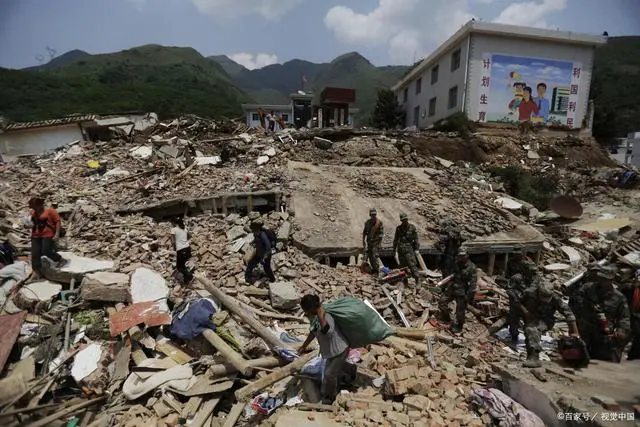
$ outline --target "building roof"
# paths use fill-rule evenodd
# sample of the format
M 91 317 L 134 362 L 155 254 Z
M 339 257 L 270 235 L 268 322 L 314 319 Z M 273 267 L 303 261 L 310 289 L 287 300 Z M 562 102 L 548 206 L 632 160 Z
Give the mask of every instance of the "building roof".
M 471 20 L 464 25 L 452 36 L 443 43 L 417 66 L 415 67 L 397 83 L 391 89 L 395 91 L 401 88 L 411 81 L 417 76 L 421 74 L 445 53 L 455 46 L 472 33 L 477 34 L 500 36 L 507 36 L 511 38 L 556 42 L 568 44 L 596 46 L 606 44 L 607 37 L 605 36 L 577 33 L 566 31 L 552 30 L 521 26 L 494 23 Z
M 259 109 L 268 110 L 281 110 L 292 109 L 292 104 L 282 105 L 260 104 L 242 104 L 241 106 L 243 110 L 243 111 L 250 110 L 255 110 Z
M 50 127 L 66 125 L 79 123 L 96 120 L 97 116 L 95 115 L 73 115 L 67 117 L 55 119 L 27 122 L 13 122 L 6 125 L 5 129 L 6 131 L 38 128 L 45 127 Z

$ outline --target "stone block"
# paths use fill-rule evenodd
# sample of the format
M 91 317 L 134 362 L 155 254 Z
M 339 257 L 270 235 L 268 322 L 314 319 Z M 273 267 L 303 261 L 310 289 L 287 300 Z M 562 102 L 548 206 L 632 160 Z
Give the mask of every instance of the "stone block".
M 277 234 L 277 240 L 280 242 L 288 242 L 291 231 L 291 223 L 285 220 L 279 228 Z
M 121 273 L 105 272 L 88 273 L 83 279 L 80 286 L 80 295 L 84 300 L 93 301 L 120 302 L 131 302 L 129 282 L 129 276 Z
M 386 418 L 395 426 L 399 425 L 404 426 L 409 426 L 411 421 L 408 415 L 400 412 L 396 412 L 394 411 L 386 414 Z
M 235 226 L 226 232 L 226 236 L 229 241 L 233 241 L 248 234 L 244 229 L 244 227 L 240 226 Z
M 616 400 L 606 396 L 601 395 L 597 395 L 592 397 L 593 401 L 599 404 L 605 409 L 609 411 L 621 411 L 621 406 Z
M 408 395 L 404 397 L 403 402 L 409 409 L 427 410 L 431 406 L 431 402 L 426 396 L 420 395 Z
M 79 256 L 69 252 L 60 252 L 61 256 L 69 262 L 62 268 L 53 267 L 46 257 L 43 258 L 43 275 L 49 280 L 62 283 L 70 283 L 72 279 L 76 279 L 76 283 L 80 283 L 83 278 L 86 274 L 101 271 L 112 269 L 114 266 L 114 262 L 109 260 L 99 260 L 91 258 Z
M 385 419 L 382 412 L 380 410 L 374 409 L 370 409 L 365 411 L 365 417 L 370 420 L 379 424 L 381 424 L 384 420 Z
M 300 301 L 301 297 L 295 286 L 292 282 L 280 281 L 269 284 L 269 289 L 272 307 L 275 309 L 289 310 L 290 309 L 296 308 Z

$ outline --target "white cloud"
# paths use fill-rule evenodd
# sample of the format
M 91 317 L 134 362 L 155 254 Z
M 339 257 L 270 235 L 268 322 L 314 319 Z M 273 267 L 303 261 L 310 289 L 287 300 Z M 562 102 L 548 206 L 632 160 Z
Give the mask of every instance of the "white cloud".
M 520 25 L 544 28 L 548 26 L 546 21 L 546 17 L 551 14 L 564 10 L 567 6 L 568 0 L 543 0 L 540 2 L 536 1 L 516 2 L 507 6 L 492 22 L 515 25 Z
M 450 36 L 469 20 L 474 17 L 469 11 L 469 0 L 433 0 L 429 1 L 417 0 L 379 0 L 378 6 L 369 13 L 359 13 L 346 6 L 336 6 L 330 9 L 324 19 L 325 26 L 333 32 L 338 39 L 344 42 L 356 45 L 378 46 L 385 45 L 389 48 L 389 54 L 392 61 L 402 63 L 409 63 L 428 54 L 436 45 Z
M 199 11 L 212 17 L 218 19 L 223 19 L 236 18 L 240 16 L 252 14 L 259 14 L 270 20 L 277 21 L 300 4 L 306 0 L 191 0 Z
M 278 57 L 275 55 L 263 53 L 254 54 L 248 53 L 238 53 L 226 55 L 235 62 L 245 67 L 250 70 L 261 68 L 270 65 L 278 63 Z

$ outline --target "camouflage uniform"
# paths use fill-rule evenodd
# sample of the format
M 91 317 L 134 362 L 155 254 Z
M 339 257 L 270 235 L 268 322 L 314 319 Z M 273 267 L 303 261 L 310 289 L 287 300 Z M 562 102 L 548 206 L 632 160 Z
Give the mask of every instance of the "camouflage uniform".
M 542 350 L 540 340 L 543 333 L 553 328 L 555 322 L 554 318 L 555 312 L 560 312 L 565 318 L 567 322 L 575 322 L 575 316 L 566 303 L 557 295 L 553 291 L 548 284 L 544 284 L 540 281 L 535 285 L 523 291 L 520 303 L 526 310 L 523 314 L 525 321 L 525 342 L 527 350 L 528 360 L 537 360 L 539 364 L 539 354 Z M 541 293 L 547 293 L 551 295 L 547 302 L 541 297 Z
M 616 362 L 620 361 L 623 349 L 627 342 L 631 327 L 629 309 L 625 296 L 619 291 L 614 288 L 603 290 L 601 283 L 586 283 L 575 295 L 575 305 L 579 319 L 579 333 L 585 343 L 591 358 L 601 360 Z M 599 318 L 603 313 L 608 323 L 609 332 L 604 330 Z M 618 332 L 622 336 L 616 336 Z
M 477 272 L 475 264 L 467 259 L 463 265 L 457 265 L 452 282 L 446 285 L 443 294 L 438 303 L 441 318 L 446 321 L 450 321 L 450 315 L 449 304 L 454 300 L 456 304 L 456 325 L 461 330 L 465 320 L 467 304 L 472 301 L 476 291 L 477 281 Z
M 442 271 L 445 276 L 452 274 L 456 271 L 456 257 L 464 240 L 461 231 L 453 222 L 450 218 L 446 218 L 440 222 L 439 239 L 437 246 L 441 254 L 440 257 L 440 266 Z
M 366 240 L 367 249 L 366 254 L 368 260 L 374 274 L 378 272 L 379 268 L 378 258 L 379 256 L 379 251 L 384 235 L 384 229 L 382 221 L 375 217 L 367 220 L 364 225 L 363 234 L 363 240 Z M 373 209 L 371 212 L 375 212 Z
M 398 257 L 400 262 L 400 268 L 408 267 L 416 281 L 420 280 L 420 276 L 416 258 L 415 251 L 419 250 L 419 239 L 417 230 L 414 225 L 404 221 L 402 224 L 396 227 L 393 244 L 393 250 L 398 253 Z M 406 214 L 401 214 L 401 220 L 406 220 L 407 218 Z
M 628 360 L 635 360 L 640 359 L 640 301 L 637 302 L 636 293 L 640 291 L 640 284 L 636 282 L 628 282 L 620 285 L 618 288 L 626 297 L 628 302 L 630 312 L 631 334 L 631 347 L 628 353 Z

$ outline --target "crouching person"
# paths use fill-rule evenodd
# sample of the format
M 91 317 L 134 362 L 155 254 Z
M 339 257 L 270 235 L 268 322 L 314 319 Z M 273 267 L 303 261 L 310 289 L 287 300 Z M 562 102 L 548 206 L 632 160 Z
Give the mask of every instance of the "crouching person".
M 307 317 L 311 320 L 317 317 L 319 323 L 319 327 L 312 330 L 307 338 L 299 350 L 300 353 L 307 351 L 309 345 L 315 337 L 318 342 L 321 356 L 326 360 L 324 375 L 321 387 L 321 392 L 322 403 L 327 404 L 332 404 L 338 394 L 339 390 L 340 377 L 348 356 L 349 350 L 347 341 L 342 332 L 338 329 L 332 316 L 324 310 L 317 295 L 305 295 L 301 300 L 300 304 Z

